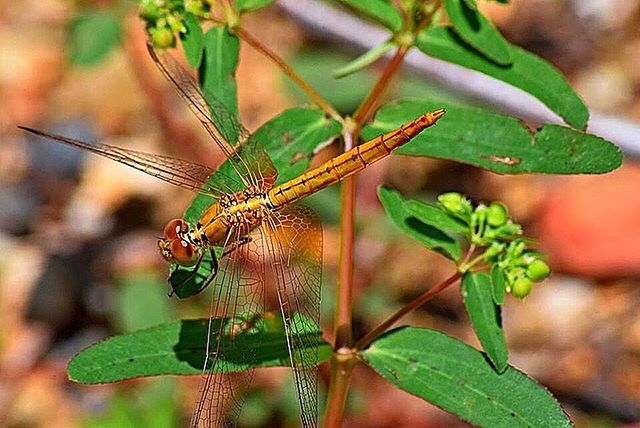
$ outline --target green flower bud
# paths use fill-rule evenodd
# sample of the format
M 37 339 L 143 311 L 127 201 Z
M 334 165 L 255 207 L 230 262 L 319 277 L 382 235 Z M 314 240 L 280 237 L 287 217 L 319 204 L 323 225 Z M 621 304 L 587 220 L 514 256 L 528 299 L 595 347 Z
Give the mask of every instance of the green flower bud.
M 169 15 L 167 18 L 167 22 L 171 30 L 176 33 L 187 31 L 186 30 L 182 21 L 182 17 L 179 15 Z
M 550 274 L 550 267 L 543 260 L 539 259 L 535 259 L 527 266 L 527 277 L 531 279 L 531 280 L 535 282 L 539 282 L 547 278 Z
M 151 37 L 152 42 L 155 47 L 162 48 L 166 48 L 174 46 L 175 42 L 175 38 L 171 30 L 165 27 L 159 28 L 155 27 L 149 29 L 149 33 Z
M 438 196 L 438 200 L 441 205 L 447 210 L 452 213 L 461 214 L 464 210 L 464 202 L 465 198 L 459 193 L 455 192 L 448 192 L 450 193 L 445 193 Z
M 525 277 L 522 277 L 515 280 L 511 288 L 511 293 L 514 297 L 522 299 L 529 295 L 533 286 L 533 282 L 529 278 Z
M 501 243 L 495 243 L 495 242 L 491 244 L 491 245 L 485 252 L 485 260 L 490 259 L 496 256 L 501 253 L 504 249 L 505 248 L 505 244 Z
M 141 1 L 138 11 L 140 17 L 147 21 L 155 21 L 161 17 L 161 12 L 159 7 L 151 0 Z
M 497 227 L 505 224 L 508 219 L 508 215 L 507 208 L 502 204 L 497 202 L 493 202 L 487 209 L 487 220 L 488 224 L 494 227 Z

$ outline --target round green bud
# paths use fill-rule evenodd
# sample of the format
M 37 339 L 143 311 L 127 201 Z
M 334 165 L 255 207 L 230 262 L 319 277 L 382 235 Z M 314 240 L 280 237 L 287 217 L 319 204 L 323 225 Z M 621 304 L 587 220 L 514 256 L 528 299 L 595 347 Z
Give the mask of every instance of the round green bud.
M 494 227 L 497 227 L 505 224 L 508 219 L 508 213 L 506 208 L 502 203 L 494 202 L 490 204 L 487 210 L 487 220 L 488 224 Z
M 153 2 L 147 1 L 141 3 L 139 7 L 138 12 L 140 17 L 147 21 L 155 21 L 161 17 L 161 11 Z
M 455 213 L 461 213 L 464 209 L 464 197 L 460 193 L 454 192 L 448 192 L 450 193 L 445 193 L 438 196 L 438 200 L 443 207 L 450 212 Z
M 522 299 L 526 297 L 531 291 L 533 283 L 529 278 L 525 277 L 521 277 L 516 279 L 513 284 L 511 288 L 511 293 L 514 297 Z
M 175 42 L 175 38 L 171 30 L 165 27 L 159 28 L 155 27 L 149 29 L 149 33 L 151 37 L 152 42 L 155 47 L 161 48 L 165 48 L 172 47 Z
M 502 243 L 493 242 L 491 245 L 485 252 L 485 259 L 489 259 L 494 257 L 501 253 L 504 249 L 505 245 Z
M 550 274 L 550 268 L 547 263 L 540 259 L 535 259 L 527 266 L 527 277 L 531 279 L 531 280 L 535 282 L 539 282 L 547 278 Z

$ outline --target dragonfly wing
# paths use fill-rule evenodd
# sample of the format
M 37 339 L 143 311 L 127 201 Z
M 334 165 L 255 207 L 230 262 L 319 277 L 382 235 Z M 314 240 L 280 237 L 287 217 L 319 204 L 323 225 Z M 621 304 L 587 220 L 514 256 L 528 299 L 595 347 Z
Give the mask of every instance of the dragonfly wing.
M 242 229 L 230 230 L 215 282 L 209 317 L 209 329 L 206 341 L 206 352 L 202 378 L 200 384 L 200 399 L 191 421 L 191 427 L 232 427 L 240 413 L 243 402 L 241 391 L 249 387 L 252 381 L 254 372 L 249 361 L 258 359 L 256 347 L 252 347 L 251 328 L 257 317 L 261 316 L 264 310 L 264 266 L 261 262 L 261 242 L 258 238 L 247 242 L 241 241 L 244 236 Z
M 274 260 L 270 265 L 285 326 L 291 363 L 295 379 L 303 427 L 317 427 L 318 400 L 317 395 L 317 372 L 320 323 L 320 297 L 322 258 L 322 236 L 321 225 L 317 216 L 312 208 L 297 204 L 288 206 L 279 211 L 274 212 L 264 219 L 262 227 L 267 238 L 266 246 Z
M 239 122 L 236 116 L 229 111 L 224 104 L 208 91 L 205 96 L 196 80 L 185 68 L 180 65 L 172 55 L 165 51 L 157 51 L 148 43 L 148 49 L 152 58 L 164 76 L 170 81 L 218 146 L 229 160 L 234 170 L 247 187 L 251 185 L 257 186 L 262 183 L 259 179 L 265 177 L 260 174 L 273 174 L 276 170 L 263 148 L 250 138 L 250 133 Z M 250 147 L 243 148 L 245 144 Z
M 142 152 L 99 143 L 92 144 L 58 135 L 21 126 L 19 128 L 38 136 L 43 137 L 56 142 L 65 144 L 94 153 L 129 166 L 171 184 L 190 190 L 198 192 L 217 198 L 224 193 L 228 193 L 233 179 L 223 180 L 216 184 L 206 182 L 215 170 L 209 167 L 189 161 L 166 156 Z

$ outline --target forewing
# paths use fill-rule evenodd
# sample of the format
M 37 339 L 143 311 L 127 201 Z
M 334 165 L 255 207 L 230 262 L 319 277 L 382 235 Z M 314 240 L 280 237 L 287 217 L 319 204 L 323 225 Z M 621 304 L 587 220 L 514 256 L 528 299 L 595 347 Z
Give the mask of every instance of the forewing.
M 250 134 L 239 122 L 235 115 L 230 112 L 214 95 L 207 92 L 206 98 L 194 77 L 183 67 L 167 51 L 157 51 L 148 43 L 148 49 L 152 58 L 164 76 L 170 81 L 215 142 L 229 160 L 233 169 L 243 182 L 245 186 L 260 186 L 269 181 L 268 176 L 277 175 L 276 169 L 262 147 L 250 138 Z M 263 178 L 268 178 L 264 181 L 259 180 Z
M 206 181 L 215 172 L 212 168 L 189 161 L 166 156 L 136 151 L 99 143 L 91 144 L 62 136 L 41 131 L 26 127 L 18 127 L 35 135 L 91 152 L 121 163 L 136 169 L 171 184 L 217 198 L 220 194 L 228 192 L 228 186 L 221 181 L 217 185 Z
M 267 216 L 264 221 L 262 227 L 270 257 L 274 259 L 269 265 L 273 276 L 287 336 L 291 366 L 294 374 L 302 420 L 303 427 L 317 427 L 318 398 L 317 393 L 317 378 L 318 348 L 313 346 L 319 339 L 317 332 L 320 331 L 320 298 L 322 255 L 322 236 L 321 225 L 317 216 L 312 209 L 303 205 L 296 204 L 284 208 Z
M 264 266 L 261 262 L 262 240 L 256 239 L 242 243 L 244 231 L 237 229 L 231 231 L 224 249 L 214 287 L 209 317 L 209 330 L 207 338 L 205 362 L 200 387 L 200 399 L 191 421 L 191 427 L 232 427 L 240 412 L 243 402 L 242 393 L 250 384 L 253 378 L 254 369 L 245 366 L 241 371 L 236 370 L 241 361 L 256 360 L 257 356 L 251 354 L 256 348 L 250 346 L 252 339 L 252 325 L 264 313 Z M 224 323 L 214 322 L 224 317 L 230 320 Z M 215 342 L 209 339 L 214 338 Z

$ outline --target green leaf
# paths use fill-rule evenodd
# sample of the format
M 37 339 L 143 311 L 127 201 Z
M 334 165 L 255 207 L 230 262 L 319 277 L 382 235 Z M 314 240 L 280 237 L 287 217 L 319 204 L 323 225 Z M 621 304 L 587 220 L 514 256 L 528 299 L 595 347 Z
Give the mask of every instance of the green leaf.
M 512 61 L 508 42 L 502 36 L 489 20 L 482 15 L 477 9 L 476 5 L 471 6 L 467 5 L 470 0 L 445 0 L 444 5 L 454 29 L 458 36 L 479 52 L 495 63 L 502 65 L 510 65 Z
M 208 319 L 195 319 L 174 322 L 161 325 L 127 334 L 115 336 L 84 349 L 71 360 L 68 367 L 68 375 L 70 380 L 81 383 L 90 384 L 114 382 L 139 377 L 163 375 L 202 375 L 206 346 L 206 339 L 208 328 Z M 233 349 L 224 356 L 227 364 L 215 366 L 219 369 L 223 368 L 225 372 L 237 372 L 256 367 L 289 366 L 289 356 L 287 342 L 281 317 L 271 312 L 255 320 L 255 315 L 246 315 L 241 319 L 251 319 L 253 324 L 249 330 L 234 334 L 226 334 L 222 339 L 224 343 L 221 349 Z M 331 354 L 331 347 L 321 339 L 319 329 L 303 332 L 317 338 L 317 342 L 313 343 L 313 349 L 319 347 L 319 363 L 329 358 Z M 234 329 L 232 320 L 228 318 L 212 320 L 210 343 L 216 344 L 218 340 L 218 332 L 223 322 L 227 329 Z M 315 323 L 304 321 L 295 325 L 311 325 Z M 300 343 L 307 343 L 307 341 L 293 339 Z M 235 327 L 239 319 L 235 318 Z
M 70 49 L 69 58 L 75 65 L 86 66 L 95 65 L 105 58 L 108 53 L 117 45 L 122 36 L 122 28 L 118 18 L 107 12 L 91 12 L 77 15 L 71 23 L 69 37 Z
M 569 427 L 573 426 L 559 404 L 548 391 L 523 373 L 509 366 L 503 374 L 496 373 L 486 360 L 485 355 L 459 341 L 434 330 L 411 327 L 404 327 L 389 332 L 374 342 L 369 349 L 360 353 L 363 361 L 382 376 L 401 389 L 419 397 L 477 426 L 497 428 L 540 427 Z
M 557 69 L 542 59 L 514 45 L 510 45 L 511 66 L 505 67 L 496 64 L 477 52 L 463 41 L 451 28 L 445 26 L 433 25 L 421 32 L 416 40 L 416 46 L 422 51 L 428 55 L 478 71 L 510 84 L 521 89 L 537 98 L 572 126 L 578 129 L 585 129 L 589 115 L 586 107 Z
M 220 104 L 236 119 L 238 115 L 237 86 L 235 79 L 235 74 L 238 62 L 239 48 L 239 41 L 236 35 L 231 34 L 227 26 L 218 26 L 210 29 L 204 36 L 204 56 L 201 62 L 199 72 L 200 83 L 207 101 L 212 112 L 212 117 L 220 130 L 232 145 L 236 143 L 240 136 L 237 130 L 215 109 Z
M 402 19 L 399 13 L 388 1 L 380 0 L 338 0 L 342 3 L 350 7 L 359 13 L 360 15 L 384 26 L 395 33 L 399 32 L 402 28 Z
M 461 290 L 464 302 L 472 324 L 478 338 L 483 348 L 499 374 L 505 371 L 508 365 L 508 351 L 501 323 L 500 307 L 496 305 L 493 300 L 491 288 L 491 281 L 489 276 L 483 272 L 474 273 L 466 272 L 463 277 Z
M 264 7 L 272 3 L 275 0 L 236 0 L 236 8 L 238 12 L 243 13 L 253 11 Z
M 392 41 L 387 41 L 373 48 L 341 68 L 337 69 L 334 73 L 334 77 L 341 78 L 360 70 L 370 65 L 396 45 Z
M 467 7 L 475 11 L 477 10 L 477 7 L 476 0 L 464 0 Z
M 417 200 L 410 200 L 406 202 L 406 209 L 415 217 L 422 222 L 435 227 L 451 236 L 455 236 L 457 234 L 469 234 L 469 227 L 457 219 L 450 216 L 437 205 L 427 203 Z
M 505 300 L 506 288 L 506 280 L 505 275 L 503 271 L 498 265 L 499 264 L 494 264 L 491 269 L 492 296 L 495 303 L 499 305 L 503 304 Z
M 448 111 L 436 125 L 425 130 L 406 145 L 398 149 L 393 153 L 416 156 L 426 156 L 453 160 L 481 167 L 501 174 L 534 173 L 567 174 L 596 174 L 608 172 L 620 166 L 622 161 L 621 153 L 618 147 L 599 137 L 557 125 L 546 125 L 534 134 L 517 119 L 478 109 L 465 108 L 438 101 L 424 100 L 406 100 L 386 106 L 379 111 L 373 123 L 368 125 L 362 132 L 363 138 L 367 139 L 384 132 L 392 130 L 425 112 L 444 107 Z
M 204 48 L 204 37 L 203 32 L 197 17 L 190 13 L 186 13 L 183 22 L 186 28 L 186 33 L 180 33 L 183 49 L 188 62 L 190 66 L 197 69 L 200 65 L 202 59 Z
M 385 187 L 380 187 L 378 191 L 379 198 L 387 214 L 398 228 L 428 248 L 438 252 L 448 258 L 454 260 L 458 260 L 461 254 L 461 249 L 459 244 L 455 238 L 447 234 L 446 231 L 439 229 L 436 221 L 432 222 L 436 224 L 425 223 L 420 220 L 409 210 L 407 206 L 410 201 L 403 199 L 399 192 Z

